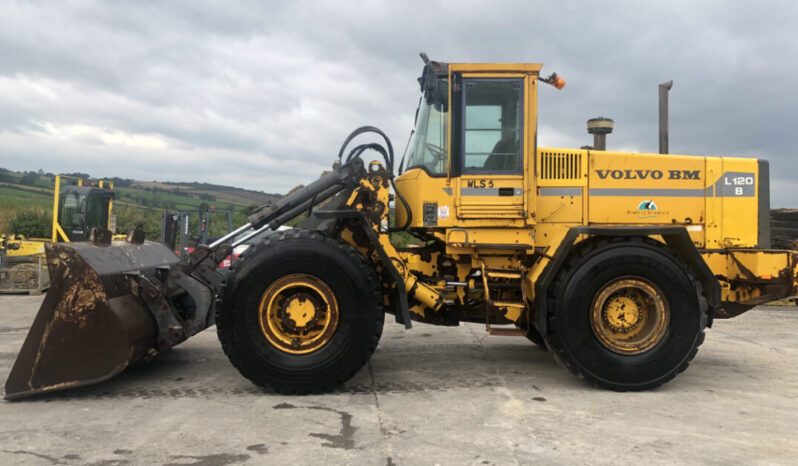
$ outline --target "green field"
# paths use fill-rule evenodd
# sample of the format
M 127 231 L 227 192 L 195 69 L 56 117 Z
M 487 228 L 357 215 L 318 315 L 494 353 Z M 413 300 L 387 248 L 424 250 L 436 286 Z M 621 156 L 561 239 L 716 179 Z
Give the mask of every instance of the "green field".
M 0 206 L 13 206 L 23 208 L 31 207 L 52 208 L 53 198 L 52 190 L 42 192 L 38 189 L 33 190 L 25 189 L 27 187 L 21 187 L 4 183 L 0 183 Z
M 127 186 L 115 186 L 114 214 L 117 218 L 117 232 L 124 232 L 131 228 L 138 227 L 144 229 L 148 239 L 160 239 L 161 217 L 164 212 L 175 212 L 179 210 L 196 210 L 203 206 L 209 208 L 233 210 L 233 224 L 246 223 L 247 212 L 258 205 L 267 204 L 279 199 L 279 195 L 269 194 L 232 187 L 193 183 L 155 183 L 126 180 Z M 13 219 L 24 212 L 35 212 L 52 217 L 54 180 L 52 176 L 33 173 L 21 173 L 0 169 L 0 233 L 25 233 L 11 230 Z M 226 221 L 223 215 L 212 217 L 210 235 L 218 236 L 226 231 Z M 192 226 L 197 223 L 193 219 Z

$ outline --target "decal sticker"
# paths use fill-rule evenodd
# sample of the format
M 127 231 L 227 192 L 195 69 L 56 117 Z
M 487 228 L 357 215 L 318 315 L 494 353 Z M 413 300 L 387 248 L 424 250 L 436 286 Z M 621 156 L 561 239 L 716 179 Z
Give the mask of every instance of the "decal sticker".
M 659 210 L 659 209 L 655 201 L 650 199 L 648 200 L 644 200 L 638 203 L 637 208 L 627 211 L 627 214 L 636 216 L 638 219 L 655 218 L 668 215 L 669 212 Z
M 466 181 L 467 187 L 472 188 L 494 188 L 494 179 L 471 179 Z
M 653 200 L 644 200 L 639 204 L 637 209 L 640 210 L 657 210 L 657 206 Z
M 449 216 L 449 206 L 442 206 L 438 207 L 438 218 L 441 220 L 445 220 L 450 217 Z
M 754 173 L 740 172 L 727 172 L 715 183 L 715 188 L 716 196 L 729 197 L 755 197 L 755 178 Z

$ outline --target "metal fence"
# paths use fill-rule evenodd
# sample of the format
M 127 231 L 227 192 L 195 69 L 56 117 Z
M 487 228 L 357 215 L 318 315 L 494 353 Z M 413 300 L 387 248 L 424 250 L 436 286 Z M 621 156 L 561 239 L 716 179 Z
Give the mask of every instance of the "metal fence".
M 50 280 L 45 257 L 41 255 L 33 255 L 31 256 L 0 256 L 0 293 L 9 293 L 28 292 L 32 294 L 38 294 L 49 288 Z

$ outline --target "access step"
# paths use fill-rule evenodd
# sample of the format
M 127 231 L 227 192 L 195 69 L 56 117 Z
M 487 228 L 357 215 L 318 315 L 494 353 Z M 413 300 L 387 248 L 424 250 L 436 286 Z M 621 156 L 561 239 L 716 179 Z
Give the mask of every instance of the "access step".
M 519 272 L 498 270 L 487 270 L 485 275 L 489 278 L 493 278 L 516 279 L 521 279 L 523 275 Z
M 515 328 L 502 328 L 492 327 L 487 330 L 490 335 L 501 336 L 526 336 L 527 331 L 523 329 Z
M 499 307 L 526 309 L 526 304 L 521 302 L 497 301 L 493 301 L 490 303 L 494 306 Z

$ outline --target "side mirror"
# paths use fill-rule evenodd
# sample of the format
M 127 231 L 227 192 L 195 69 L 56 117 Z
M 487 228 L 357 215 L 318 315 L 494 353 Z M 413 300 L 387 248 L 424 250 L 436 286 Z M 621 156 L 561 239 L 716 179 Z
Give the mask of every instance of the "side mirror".
M 437 86 L 438 82 L 436 73 L 428 63 L 422 71 L 422 75 L 419 79 L 422 94 L 427 105 L 434 105 L 437 99 Z
M 426 54 L 422 53 L 421 57 L 425 64 L 421 75 L 418 79 L 423 97 L 426 104 L 432 105 L 439 111 L 448 111 L 448 81 L 439 79 L 439 77 L 446 77 L 448 74 L 448 65 L 440 62 L 430 61 Z

